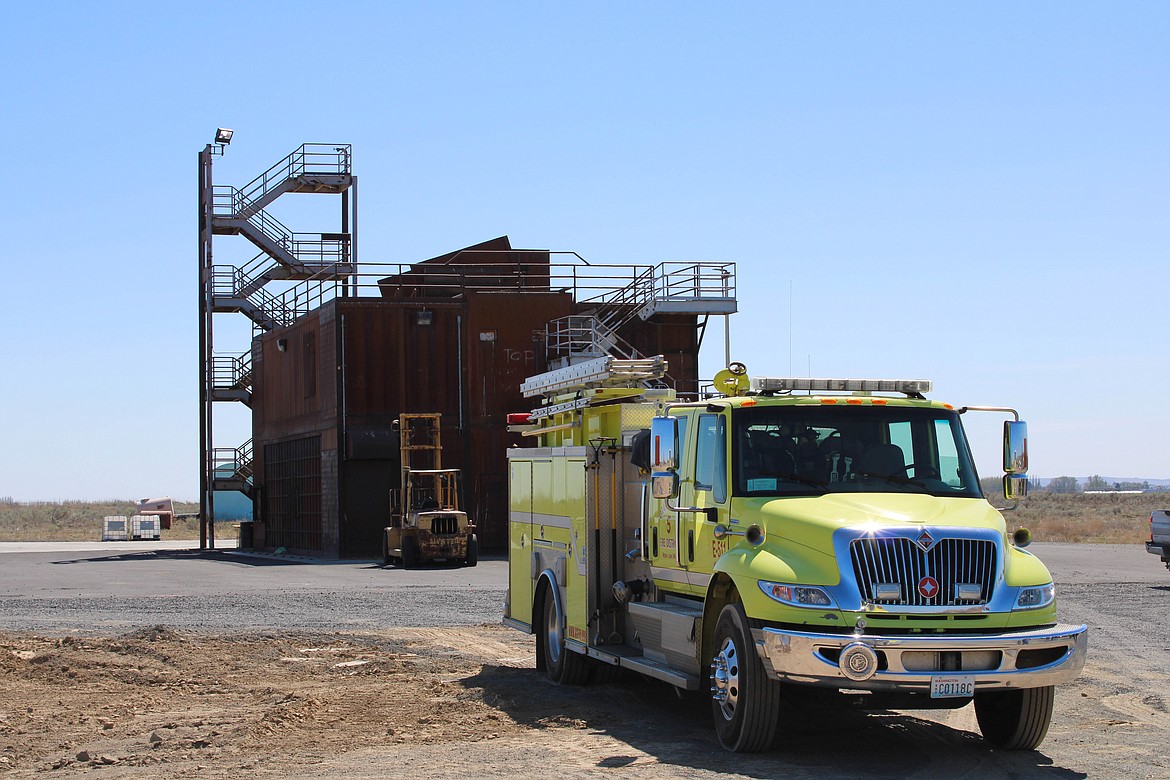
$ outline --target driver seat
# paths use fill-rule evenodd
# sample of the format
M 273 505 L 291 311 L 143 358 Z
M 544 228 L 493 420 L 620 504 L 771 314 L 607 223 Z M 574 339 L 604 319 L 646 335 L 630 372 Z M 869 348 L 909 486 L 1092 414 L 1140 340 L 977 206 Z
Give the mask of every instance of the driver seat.
M 905 471 L 906 464 L 903 451 L 898 445 L 882 443 L 873 445 L 866 449 L 861 458 L 859 472 L 880 477 L 886 477 L 900 474 Z

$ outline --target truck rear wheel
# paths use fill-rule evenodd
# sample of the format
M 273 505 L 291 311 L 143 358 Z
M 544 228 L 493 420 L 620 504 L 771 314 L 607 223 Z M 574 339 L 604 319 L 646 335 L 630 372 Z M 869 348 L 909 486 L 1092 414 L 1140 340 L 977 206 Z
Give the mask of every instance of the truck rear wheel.
M 985 740 L 995 747 L 1006 750 L 1033 750 L 1041 744 L 1046 736 L 1054 709 L 1054 686 L 976 693 L 974 699 L 975 710 L 978 723 Z
M 476 534 L 471 534 L 467 542 L 467 549 L 466 556 L 463 561 L 464 566 L 473 567 L 477 565 L 478 557 L 478 542 Z
M 781 687 L 778 682 L 768 677 L 751 641 L 748 620 L 742 606 L 735 602 L 722 608 L 716 625 L 711 668 L 712 707 L 718 738 L 724 747 L 735 752 L 756 752 L 770 748 L 779 717 Z
M 565 646 L 564 618 L 559 609 L 553 593 L 546 587 L 543 592 L 542 607 L 542 618 L 538 626 L 538 652 L 543 654 L 544 668 L 549 679 L 558 684 L 583 685 L 588 684 L 591 671 L 588 658 L 570 650 Z

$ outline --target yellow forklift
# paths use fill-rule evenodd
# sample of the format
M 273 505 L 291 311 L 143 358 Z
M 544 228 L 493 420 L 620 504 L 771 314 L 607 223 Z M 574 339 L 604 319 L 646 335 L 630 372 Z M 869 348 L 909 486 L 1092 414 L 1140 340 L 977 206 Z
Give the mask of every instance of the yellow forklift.
M 474 526 L 460 507 L 460 470 L 441 468 L 440 413 L 415 413 L 400 415 L 397 424 L 399 432 L 401 460 L 401 486 L 390 491 L 390 524 L 384 529 L 383 560 L 385 565 L 397 562 L 403 568 L 411 568 L 421 563 L 440 559 L 475 567 L 478 559 L 478 542 Z

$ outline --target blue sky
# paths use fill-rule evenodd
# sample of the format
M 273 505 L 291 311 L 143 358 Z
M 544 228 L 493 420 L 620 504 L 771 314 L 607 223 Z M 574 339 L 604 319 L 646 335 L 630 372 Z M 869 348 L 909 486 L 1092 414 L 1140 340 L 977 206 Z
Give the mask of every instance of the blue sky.
M 758 374 L 921 377 L 934 380 L 936 396 L 957 404 L 1015 405 L 1029 421 L 1034 475 L 1169 477 L 1170 410 L 1161 399 L 1170 377 L 1166 340 L 1170 186 L 1170 5 L 1155 2 L 913 3 L 233 3 L 6 4 L 0 105 L 7 155 L 0 215 L 4 229 L 5 303 L 1 309 L 0 494 L 21 500 L 198 495 L 196 155 L 220 124 L 238 133 L 215 173 L 217 182 L 241 185 L 304 141 L 351 142 L 360 183 L 360 257 L 365 261 L 410 262 L 507 232 L 516 245 L 575 251 L 594 262 L 729 260 L 738 263 L 740 313 L 732 318 L 733 356 Z M 998 420 L 969 426 L 982 475 L 997 473 Z M 297 230 L 333 230 L 335 200 L 327 216 L 306 203 L 277 214 Z M 239 409 L 221 414 L 220 445 L 247 439 L 247 416 Z M 721 337 L 703 355 L 708 374 L 723 360 Z M 247 246 L 222 250 L 216 260 L 246 261 Z

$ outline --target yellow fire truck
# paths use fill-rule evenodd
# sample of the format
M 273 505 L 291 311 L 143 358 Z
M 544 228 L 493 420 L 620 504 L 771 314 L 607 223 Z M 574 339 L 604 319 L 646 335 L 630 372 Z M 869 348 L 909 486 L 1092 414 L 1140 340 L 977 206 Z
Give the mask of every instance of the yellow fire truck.
M 669 390 L 649 387 L 666 375 L 662 356 L 636 360 L 602 358 L 530 378 L 521 390 L 542 404 L 514 427 L 536 446 L 510 448 L 510 573 L 504 623 L 537 636 L 537 667 L 558 683 L 582 684 L 622 667 L 685 689 L 709 692 L 718 739 L 731 751 L 759 751 L 772 745 L 784 692 L 804 685 L 834 691 L 872 708 L 958 708 L 973 702 L 980 729 L 988 743 L 1002 749 L 1034 749 L 1045 738 L 1053 710 L 1053 686 L 1073 680 L 1085 664 L 1087 627 L 1057 624 L 1052 575 L 1025 547 L 1031 538 L 1024 528 L 1009 534 L 1002 515 L 984 498 L 961 424 L 962 414 L 981 410 L 1010 414 L 1004 430 L 1004 499 L 1013 500 L 1026 491 L 1026 426 L 1011 409 L 954 406 L 928 399 L 929 381 L 753 378 L 738 363 L 717 375 L 712 397 L 683 403 Z

